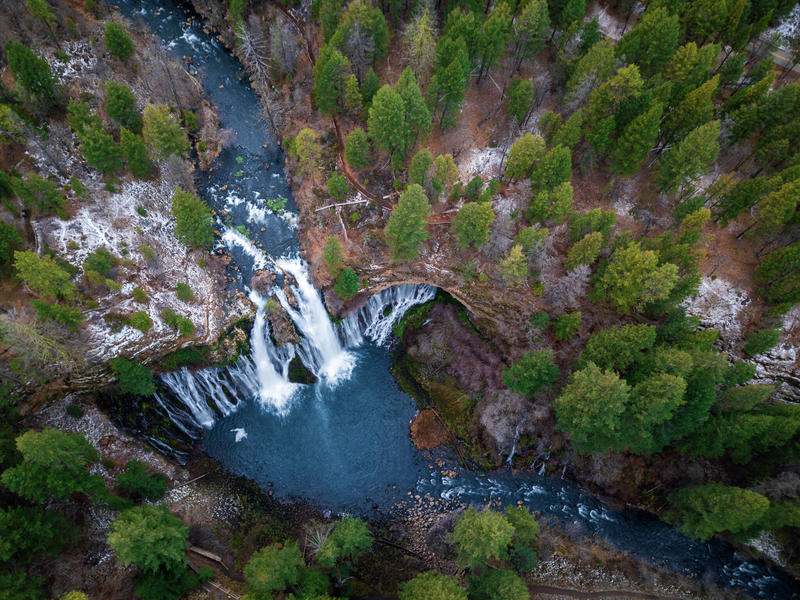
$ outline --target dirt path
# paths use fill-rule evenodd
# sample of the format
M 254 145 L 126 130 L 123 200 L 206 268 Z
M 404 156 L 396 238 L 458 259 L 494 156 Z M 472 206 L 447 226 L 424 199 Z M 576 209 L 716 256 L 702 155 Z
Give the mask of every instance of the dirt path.
M 529 585 L 529 590 L 532 594 L 565 596 L 570 598 L 593 599 L 607 599 L 611 600 L 621 598 L 630 598 L 640 600 L 679 600 L 675 597 L 671 596 L 666 596 L 653 593 L 617 590 L 601 591 L 583 591 L 552 586 L 540 585 Z

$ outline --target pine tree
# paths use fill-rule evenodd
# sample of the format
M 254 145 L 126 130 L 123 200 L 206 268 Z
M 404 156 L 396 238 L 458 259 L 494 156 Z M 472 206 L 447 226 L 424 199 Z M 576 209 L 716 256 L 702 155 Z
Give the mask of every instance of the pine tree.
M 514 362 L 510 366 L 503 369 L 502 373 L 503 381 L 510 390 L 532 397 L 543 388 L 550 388 L 557 382 L 560 376 L 560 371 L 554 361 L 553 350 L 545 349 L 532 352 L 528 352 Z
M 106 132 L 102 127 L 94 126 L 89 126 L 80 137 L 81 143 L 81 150 L 86 161 L 91 165 L 98 169 L 101 173 L 110 174 L 119 170 L 122 166 L 122 152 L 120 148 L 114 141 L 111 135 Z
M 678 15 L 670 15 L 666 8 L 659 7 L 647 10 L 636 25 L 620 39 L 616 47 L 616 53 L 618 57 L 624 57 L 629 62 L 634 62 L 639 65 L 645 74 L 654 74 L 665 65 L 676 49 L 679 39 L 679 20 Z
M 765 256 L 761 263 L 755 270 L 756 281 L 760 284 L 760 291 L 769 304 L 788 309 L 791 305 L 800 301 L 800 241 L 771 252 Z
M 682 185 L 691 181 L 703 173 L 711 163 L 715 161 L 720 149 L 719 140 L 720 122 L 715 120 L 699 127 L 692 131 L 680 142 L 666 151 L 660 159 L 656 176 L 659 188 L 662 192 L 673 193 Z
M 534 164 L 531 171 L 531 180 L 533 189 L 550 188 L 558 186 L 563 183 L 568 182 L 572 175 L 571 164 L 572 153 L 570 148 L 563 146 L 555 146 L 539 161 Z
M 335 46 L 325 44 L 320 50 L 313 69 L 314 84 L 312 92 L 314 103 L 318 110 L 324 114 L 334 114 L 340 112 L 344 104 L 346 83 L 350 69 L 350 63 L 339 51 Z
M 444 155 L 439 155 L 434 159 L 433 166 L 433 171 L 431 179 L 431 187 L 433 191 L 433 198 L 436 202 L 444 189 L 450 191 L 459 179 L 459 173 L 452 154 L 446 154 Z
M 346 178 L 340 173 L 334 173 L 329 176 L 327 184 L 328 192 L 332 199 L 338 202 L 342 202 L 347 195 L 348 189 L 348 184 Z
M 739 488 L 726 486 L 716 483 L 712 483 L 703 486 L 689 487 L 677 490 L 671 494 L 669 499 L 675 510 L 669 517 L 672 521 L 680 524 L 681 528 L 687 535 L 706 540 L 716 533 L 725 532 L 736 533 L 747 529 L 760 520 L 769 507 L 769 500 L 757 493 Z
M 435 17 L 429 4 L 423 3 L 418 6 L 414 16 L 403 31 L 403 45 L 406 58 L 417 80 L 423 83 L 427 82 L 435 56 L 437 31 Z
M 360 283 L 357 274 L 352 268 L 348 267 L 348 268 L 343 269 L 337 278 L 334 285 L 334 290 L 339 297 L 346 301 L 350 300 L 360 290 Z
M 136 134 L 140 134 L 142 127 L 142 119 L 137 107 L 135 98 L 130 88 L 124 84 L 108 81 L 105 86 L 105 109 L 109 116 L 115 120 L 123 127 Z
M 563 222 L 566 218 L 571 208 L 573 200 L 573 188 L 569 182 L 564 182 L 553 187 L 546 186 L 532 197 L 527 210 L 526 215 L 530 222 L 540 222 L 546 219 L 551 219 L 559 223 Z
M 428 175 L 433 163 L 433 158 L 429 150 L 423 148 L 413 156 L 408 172 L 408 177 L 409 183 L 415 183 L 425 187 L 428 181 Z
M 189 142 L 185 132 L 171 113 L 168 107 L 160 104 L 156 105 L 148 104 L 145 108 L 143 114 L 143 124 L 142 135 L 152 156 L 158 159 L 165 159 L 172 155 L 181 155 L 189 150 Z
M 118 562 L 125 566 L 134 564 L 147 573 L 170 572 L 183 569 L 187 561 L 185 553 L 189 529 L 163 505 L 144 504 L 122 512 L 111 524 L 111 532 L 108 537 L 108 544 L 114 550 Z
M 342 268 L 342 246 L 338 239 L 333 236 L 329 236 L 326 244 L 323 250 L 322 258 L 326 265 L 327 270 L 330 276 L 334 278 L 337 277 Z
M 15 41 L 7 43 L 5 49 L 9 68 L 15 80 L 22 88 L 48 106 L 54 106 L 59 102 L 56 88 L 56 81 L 47 62 L 34 54 L 29 48 Z
M 584 93 L 588 94 L 594 86 L 608 79 L 614 73 L 615 63 L 614 48 L 608 40 L 601 40 L 590 48 L 588 52 L 577 61 L 566 84 L 566 88 L 569 93 L 568 98 L 572 99 L 579 92 L 579 88 L 583 86 L 589 88 Z M 585 99 L 584 95 L 580 97 Z
M 604 242 L 602 233 L 598 232 L 593 232 L 588 234 L 569 249 L 564 265 L 566 270 L 570 271 L 583 264 L 590 265 L 597 259 L 603 246 Z
M 453 532 L 449 537 L 449 541 L 455 542 L 458 555 L 458 563 L 460 567 L 480 568 L 507 559 L 509 555 L 508 551 L 513 539 L 515 529 L 504 514 L 490 510 L 485 510 L 479 513 L 471 506 L 462 515 L 455 525 Z
M 23 245 L 23 238 L 21 232 L 11 223 L 4 221 L 0 221 L 0 276 L 4 276 L 10 274 L 14 255 L 14 251 L 19 250 Z
M 210 249 L 214 242 L 213 219 L 209 207 L 205 202 L 190 192 L 186 192 L 178 188 L 174 193 L 172 199 L 172 212 L 176 220 L 175 227 L 175 234 L 179 241 L 190 248 L 202 247 Z
M 702 42 L 711 37 L 716 37 L 723 32 L 728 18 L 729 2 L 725 1 L 721 2 L 717 0 L 694 0 L 687 7 L 682 17 L 689 37 Z
M 526 256 L 520 244 L 514 244 L 503 259 L 500 262 L 500 267 L 501 275 L 506 283 L 510 285 L 519 285 L 525 282 L 529 275 L 529 269 Z
M 512 24 L 512 51 L 514 58 L 514 70 L 518 71 L 524 61 L 531 59 L 544 48 L 550 25 L 547 3 L 545 0 L 531 0 L 523 8 Z
M 369 142 L 366 133 L 358 126 L 348 135 L 345 141 L 345 157 L 348 163 L 353 167 L 357 169 L 362 169 L 368 163 L 369 157 Z
M 655 102 L 649 109 L 630 123 L 625 129 L 618 141 L 613 156 L 614 160 L 613 167 L 614 172 L 624 176 L 633 176 L 638 172 L 639 166 L 646 156 L 654 146 L 658 137 L 659 129 L 664 106 Z
M 478 84 L 489 70 L 496 65 L 507 45 L 511 35 L 511 24 L 512 16 L 508 6 L 504 1 L 496 4 L 489 14 L 482 26 L 478 38 L 478 63 L 479 69 Z
M 452 227 L 460 246 L 464 248 L 471 246 L 478 248 L 488 241 L 490 227 L 496 216 L 490 202 L 467 202 L 459 209 L 452 222 Z
M 299 583 L 306 568 L 303 556 L 296 542 L 288 542 L 284 545 L 274 544 L 263 548 L 253 554 L 245 567 L 244 572 L 248 590 L 252 593 L 255 598 L 272 598 L 276 592 L 281 592 Z
M 298 162 L 299 167 L 298 171 L 302 174 L 313 178 L 317 172 L 321 153 L 321 150 L 316 133 L 312 130 L 308 128 L 303 128 L 291 142 L 288 149 L 291 157 Z M 353 133 L 361 130 L 357 129 Z
M 135 177 L 140 178 L 149 178 L 154 172 L 155 168 L 151 160 L 143 139 L 139 136 L 131 132 L 124 127 L 120 128 L 120 147 L 128 166 Z
M 373 5 L 371 0 L 353 0 L 348 6 L 341 18 L 335 32 L 330 41 L 331 45 L 343 50 L 353 37 L 354 32 L 361 31 L 365 37 L 371 40 L 372 48 L 369 53 L 369 60 L 374 63 L 383 59 L 387 54 L 389 39 L 389 30 L 384 16 L 380 8 Z
M 78 296 L 78 290 L 69 273 L 48 256 L 39 257 L 34 251 L 14 251 L 14 265 L 20 279 L 33 291 L 46 301 L 53 302 L 59 300 L 70 302 L 77 300 Z
M 422 187 L 417 184 L 409 184 L 401 195 L 389 218 L 385 230 L 386 239 L 389 246 L 392 259 L 404 261 L 412 260 L 418 256 L 419 245 L 428 238 L 428 233 L 425 227 L 426 223 L 425 219 L 430 213 L 430 205 Z
M 126 60 L 134 53 L 134 46 L 132 41 L 123 27 L 118 24 L 110 22 L 106 24 L 104 31 L 104 40 L 108 49 L 114 57 L 122 60 Z
M 442 37 L 437 47 L 437 58 L 435 70 L 429 86 L 428 93 L 429 103 L 434 114 L 439 113 L 439 123 L 442 128 L 453 126 L 456 121 L 456 116 L 459 111 L 469 84 L 471 65 L 466 43 L 463 38 L 456 38 Z
M 579 143 L 583 135 L 584 117 L 582 109 L 578 109 L 563 124 L 552 137 L 551 146 L 563 146 L 572 149 Z
M 427 571 L 400 585 L 399 600 L 468 600 L 467 591 L 452 577 L 447 576 L 435 571 Z
M 319 21 L 321 26 L 324 42 L 328 43 L 334 34 L 340 21 L 344 8 L 342 0 L 320 0 L 319 7 Z
M 532 81 L 516 76 L 509 86 L 508 91 L 507 109 L 508 113 L 516 119 L 518 125 L 523 126 L 532 108 L 534 97 L 534 87 Z
M 532 171 L 535 163 L 544 157 L 545 153 L 545 142 L 540 136 L 529 133 L 527 133 L 516 140 L 509 151 L 506 166 L 505 175 L 509 180 L 514 179 L 522 179 L 530 177 Z
M 785 184 L 762 199 L 757 206 L 757 214 L 756 231 L 759 235 L 768 236 L 776 235 L 787 224 L 792 221 L 796 213 L 798 198 L 800 198 L 800 179 Z
M 374 96 L 380 87 L 379 79 L 372 68 L 370 68 L 365 75 L 364 80 L 361 86 L 362 96 L 364 106 L 369 106 L 371 103 Z
M 405 121 L 405 107 L 403 99 L 390 85 L 384 85 L 378 91 L 373 99 L 368 118 L 368 130 L 369 136 L 377 147 L 388 152 L 392 157 L 393 163 L 398 164 L 405 156 L 407 127 Z
M 586 0 L 557 0 L 547 3 L 550 8 L 550 19 L 553 27 L 557 30 L 562 31 L 566 31 L 573 23 L 582 21 L 586 11 Z
M 696 89 L 688 93 L 684 99 L 672 110 L 668 114 L 662 127 L 665 139 L 672 141 L 681 139 L 690 131 L 708 122 L 714 114 L 714 108 L 713 99 L 718 89 L 719 75 L 715 76 Z
M 508 569 L 491 569 L 478 576 L 472 576 L 470 583 L 470 597 L 476 600 L 530 600 L 530 594 L 526 581 L 513 571 Z
M 36 215 L 61 214 L 66 201 L 61 189 L 55 182 L 36 173 L 29 173 L 25 180 L 16 177 L 12 179 L 13 193 L 19 197 L 24 207 Z
M 344 106 L 347 111 L 354 114 L 362 109 L 362 96 L 361 91 L 359 88 L 358 81 L 355 75 L 351 74 L 345 82 L 344 97 Z
M 403 100 L 404 112 L 403 121 L 405 125 L 405 147 L 408 151 L 413 148 L 420 136 L 425 137 L 430 133 L 432 118 L 412 71 L 408 66 L 403 72 L 395 85 L 395 90 Z

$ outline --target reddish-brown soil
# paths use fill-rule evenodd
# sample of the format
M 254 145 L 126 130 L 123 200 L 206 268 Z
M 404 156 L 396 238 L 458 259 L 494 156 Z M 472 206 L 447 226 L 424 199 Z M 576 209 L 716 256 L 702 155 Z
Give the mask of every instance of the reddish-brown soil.
M 425 409 L 418 413 L 411 422 L 410 430 L 412 442 L 418 450 L 429 450 L 441 445 L 447 441 L 447 437 L 433 410 L 429 409 Z

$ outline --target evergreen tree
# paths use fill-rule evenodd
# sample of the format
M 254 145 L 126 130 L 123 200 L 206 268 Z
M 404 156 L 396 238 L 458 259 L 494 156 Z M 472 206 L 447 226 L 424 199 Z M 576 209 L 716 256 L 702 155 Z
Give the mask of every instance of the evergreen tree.
M 588 234 L 569 249 L 564 265 L 566 270 L 570 271 L 581 265 L 591 265 L 597 259 L 604 244 L 604 240 L 603 235 L 599 232 L 593 232 Z
M 459 176 L 458 170 L 452 155 L 446 154 L 444 155 L 439 155 L 434 159 L 433 166 L 433 171 L 431 179 L 431 185 L 433 192 L 434 201 L 437 201 L 443 190 L 451 190 L 458 180 Z
M 340 21 L 344 8 L 342 0 L 320 0 L 319 5 L 319 21 L 321 26 L 324 42 L 328 43 L 334 34 Z
M 660 190 L 667 193 L 674 193 L 682 185 L 694 179 L 704 173 L 708 165 L 715 161 L 720 149 L 719 140 L 720 122 L 715 120 L 699 127 L 692 131 L 680 142 L 666 151 L 660 160 L 656 177 Z
M 332 199 L 338 202 L 342 202 L 346 197 L 348 190 L 348 186 L 347 181 L 344 176 L 339 173 L 333 173 L 328 179 L 327 185 L 328 193 Z
M 181 155 L 189 150 L 189 144 L 186 134 L 172 114 L 167 106 L 161 104 L 157 105 L 148 104 L 145 108 L 143 114 L 143 125 L 142 134 L 152 156 L 158 159 L 165 159 L 172 155 Z
M 6 44 L 5 50 L 9 68 L 16 82 L 26 91 L 38 99 L 47 106 L 52 106 L 58 104 L 58 97 L 56 87 L 56 81 L 47 62 L 35 55 L 27 46 L 15 41 Z
M 558 420 L 558 428 L 568 433 L 578 451 L 582 453 L 593 454 L 607 451 L 619 445 L 619 432 L 623 425 L 622 420 L 630 394 L 630 387 L 612 371 L 602 371 L 593 362 L 589 362 L 584 368 L 572 374 L 569 381 L 555 401 L 555 407 Z
M 585 100 L 585 95 L 581 92 L 581 88 L 585 88 L 585 94 L 589 93 L 597 83 L 607 80 L 614 73 L 615 62 L 614 48 L 608 40 L 601 40 L 590 48 L 588 52 L 577 61 L 566 84 L 569 99 L 574 99 L 577 95 Z
M 425 228 L 426 218 L 430 213 L 430 205 L 422 187 L 417 184 L 409 184 L 401 195 L 390 216 L 385 229 L 385 233 L 392 259 L 406 261 L 416 258 L 418 254 L 419 245 L 428 238 L 428 233 Z
M 116 378 L 119 388 L 124 394 L 139 395 L 145 396 L 155 394 L 156 388 L 153 379 L 153 373 L 148 368 L 141 364 L 121 357 L 117 357 L 110 360 L 109 363 Z
M 360 32 L 366 38 L 370 39 L 372 47 L 368 53 L 369 60 L 374 63 L 383 59 L 387 54 L 389 39 L 389 30 L 384 16 L 380 8 L 373 5 L 371 0 L 352 0 L 340 19 L 337 28 L 330 41 L 331 45 L 343 50 L 353 38 L 355 33 Z
M 616 47 L 616 53 L 618 57 L 624 57 L 626 61 L 637 63 L 645 74 L 654 74 L 667 63 L 677 46 L 680 36 L 678 15 L 670 15 L 666 8 L 658 7 L 647 10 L 635 26 L 620 39 Z
M 346 301 L 350 300 L 360 290 L 360 283 L 357 275 L 353 269 L 349 267 L 341 271 L 335 282 L 334 290 L 340 298 Z
M 156 573 L 160 571 L 172 572 L 183 570 L 187 562 L 185 551 L 187 544 L 188 528 L 163 505 L 144 504 L 124 511 L 111 523 L 111 532 L 108 537 L 108 544 L 115 552 L 119 563 L 123 565 L 135 565 L 147 573 Z
M 658 136 L 663 108 L 661 104 L 655 103 L 649 109 L 630 123 L 625 129 L 618 141 L 613 155 L 614 159 L 613 169 L 615 173 L 626 176 L 633 176 L 638 172 L 639 166 L 647 154 L 654 146 Z
M 369 136 L 377 147 L 388 152 L 392 156 L 393 164 L 399 164 L 405 156 L 408 129 L 405 120 L 405 107 L 403 99 L 390 85 L 384 85 L 378 91 L 373 99 L 368 118 L 368 130 Z
M 120 133 L 120 147 L 128 166 L 135 177 L 140 178 L 148 178 L 154 174 L 155 167 L 150 159 L 144 139 L 121 126 Z
M 14 251 L 15 266 L 18 276 L 24 281 L 26 285 L 43 299 L 50 302 L 61 300 L 68 302 L 75 301 L 78 297 L 78 291 L 75 283 L 71 281 L 71 275 L 48 256 L 39 257 L 34 251 Z
M 370 68 L 365 75 L 361 88 L 363 103 L 366 106 L 370 105 L 374 96 L 380 87 L 380 81 L 372 68 Z
M 69 541 L 70 527 L 66 520 L 56 512 L 35 507 L 11 506 L 6 509 L 0 508 L 0 562 L 24 564 L 36 559 L 57 555 Z
M 506 256 L 500 261 L 500 268 L 501 274 L 506 283 L 510 285 L 519 285 L 525 282 L 529 275 L 529 269 L 526 257 L 520 244 L 514 244 L 508 252 Z
M 333 236 L 329 236 L 326 244 L 323 250 L 322 258 L 326 265 L 327 270 L 330 276 L 334 278 L 338 275 L 342 268 L 342 246 L 338 239 Z
M 571 208 L 573 199 L 573 190 L 572 185 L 568 182 L 564 182 L 553 188 L 546 188 L 541 190 L 532 197 L 527 210 L 526 216 L 530 222 L 540 222 L 546 219 L 550 219 L 560 223 L 564 221 Z
M 568 182 L 572 173 L 571 169 L 572 153 L 570 148 L 563 146 L 556 146 L 549 151 L 540 161 L 534 163 L 531 173 L 531 181 L 533 187 L 544 188 L 551 188 L 559 185 Z
M 106 24 L 104 31 L 104 40 L 108 49 L 114 57 L 122 60 L 126 60 L 134 53 L 134 46 L 132 41 L 123 27 L 115 23 L 110 22 Z
M 372 545 L 372 537 L 366 523 L 359 518 L 347 517 L 336 522 L 331 533 L 319 548 L 315 557 L 318 564 L 326 568 L 332 568 L 338 563 L 351 563 L 357 559 Z
M 788 310 L 792 304 L 800 302 L 800 241 L 771 252 L 765 256 L 761 263 L 755 270 L 756 281 L 760 284 L 760 291 L 768 303 L 781 309 Z
M 550 20 L 553 26 L 556 30 L 565 31 L 574 23 L 582 21 L 586 11 L 586 0 L 554 0 L 548 3 L 550 14 Z
M 111 136 L 101 126 L 90 125 L 83 133 L 80 137 L 81 143 L 81 150 L 86 161 L 104 174 L 111 174 L 117 171 L 122 167 L 123 161 L 122 151 Z
M 579 143 L 582 137 L 583 132 L 584 118 L 583 111 L 579 109 L 573 113 L 567 121 L 553 134 L 551 145 L 555 147 L 560 146 L 566 147 L 571 149 Z
M 579 365 L 585 365 L 591 362 L 603 369 L 623 372 L 633 365 L 644 360 L 646 353 L 655 345 L 657 333 L 655 326 L 641 324 L 637 325 L 629 324 L 619 328 L 611 327 L 602 329 L 591 336 L 580 356 Z
M 634 242 L 615 251 L 598 280 L 596 290 L 601 294 L 620 312 L 626 313 L 632 310 L 640 311 L 646 303 L 666 299 L 678 281 L 678 267 L 672 263 L 658 264 L 658 255 L 652 250 L 642 250 L 639 242 Z
M 518 125 L 522 126 L 525 122 L 532 107 L 534 98 L 534 88 L 533 84 L 530 80 L 517 77 L 509 85 L 508 92 L 507 109 L 508 113 L 516 119 Z
M 681 529 L 688 535 L 705 541 L 716 533 L 726 532 L 735 533 L 747 530 L 761 519 L 769 508 L 769 500 L 757 493 L 739 488 L 726 486 L 716 483 L 711 483 L 703 486 L 689 487 L 674 491 L 669 497 L 675 511 L 669 516 L 671 520 L 680 524 Z
M 514 70 L 518 71 L 524 61 L 531 59 L 544 48 L 547 35 L 550 28 L 550 22 L 546 0 L 532 0 L 524 6 L 519 14 L 514 20 L 511 33 L 512 51 L 514 58 Z
M 288 542 L 284 545 L 274 544 L 263 548 L 252 555 L 244 570 L 244 574 L 248 589 L 256 598 L 272 598 L 276 592 L 281 592 L 298 584 L 306 568 L 303 556 L 296 542 Z
M 427 571 L 402 584 L 399 594 L 400 600 L 468 600 L 467 591 L 452 577 L 447 576 L 435 571 Z
M 23 247 L 24 240 L 20 231 L 11 223 L 4 221 L 0 221 L 0 276 L 4 276 L 10 274 L 15 251 Z
M 530 600 L 530 595 L 527 584 L 519 575 L 508 569 L 491 569 L 481 575 L 473 577 L 470 583 L 470 597 L 476 600 Z
M 41 176 L 36 173 L 29 173 L 24 180 L 20 178 L 12 178 L 12 191 L 20 198 L 24 207 L 36 215 L 62 214 L 66 200 L 58 184 L 47 178 Z
M 175 234 L 179 241 L 190 248 L 202 247 L 210 250 L 214 242 L 213 219 L 208 205 L 202 200 L 190 192 L 185 192 L 178 187 L 172 197 L 172 212 L 175 219 Z
M 63 432 L 50 429 L 45 429 L 39 432 L 29 430 L 17 437 L 16 442 L 17 449 L 23 460 L 17 465 L 5 471 L 0 478 L 2 482 L 9 490 L 34 502 L 45 502 L 52 499 L 67 500 L 74 492 L 80 492 L 96 497 L 101 497 L 106 493 L 105 482 L 100 474 L 89 474 L 89 469 L 97 459 L 97 453 L 91 444 L 83 435 Z
M 523 179 L 529 177 L 533 169 L 535 163 L 544 157 L 546 148 L 544 140 L 540 136 L 529 133 L 527 133 L 516 140 L 509 151 L 506 165 L 505 174 L 508 179 Z
M 464 248 L 471 246 L 478 248 L 488 241 L 490 227 L 496 216 L 490 202 L 467 202 L 459 209 L 452 222 L 452 227 L 460 246 Z
M 714 114 L 713 99 L 718 89 L 719 75 L 715 76 L 696 89 L 688 93 L 684 99 L 672 110 L 668 114 L 662 127 L 666 140 L 675 140 L 683 138 L 688 132 L 708 122 Z
M 719 36 L 724 30 L 728 18 L 729 2 L 725 1 L 721 2 L 717 0 L 695 0 L 688 4 L 682 16 L 688 36 L 699 41 L 704 41 L 709 38 Z
M 508 6 L 505 2 L 499 2 L 494 6 L 482 26 L 477 40 L 478 44 L 477 50 L 479 71 L 478 82 L 486 75 L 491 68 L 495 66 L 502 55 L 510 39 L 512 15 Z
M 521 393 L 532 398 L 540 389 L 552 387 L 558 380 L 560 375 L 559 368 L 555 365 L 553 353 L 550 349 L 546 349 L 533 352 L 528 352 L 509 366 L 503 369 L 502 375 L 505 385 L 514 392 Z
M 796 213 L 798 198 L 800 198 L 800 179 L 785 184 L 762 199 L 757 206 L 756 232 L 760 235 L 769 236 L 776 235 L 787 224 L 793 221 Z
M 547 228 L 538 228 L 531 226 L 520 231 L 514 238 L 514 243 L 520 245 L 527 256 L 529 257 L 542 248 L 543 241 L 547 238 L 549 231 Z
M 439 112 L 439 123 L 442 128 L 453 126 L 455 122 L 469 84 L 471 65 L 466 42 L 460 37 L 454 39 L 443 35 L 437 47 L 436 67 L 428 89 L 428 97 L 434 116 Z M 456 13 L 455 9 L 451 14 Z
M 359 126 L 349 134 L 345 140 L 345 157 L 348 163 L 356 169 L 361 169 L 366 166 L 369 160 L 369 142 L 366 134 Z
M 130 88 L 124 84 L 108 81 L 105 86 L 105 109 L 109 116 L 115 120 L 122 126 L 134 133 L 139 134 L 142 128 L 142 119 L 137 107 L 135 98 Z
M 415 145 L 420 136 L 425 137 L 430 133 L 432 118 L 429 110 L 426 105 L 412 70 L 407 67 L 402 73 L 395 86 L 395 90 L 403 100 L 403 121 L 405 128 L 404 134 L 406 151 L 412 149 Z
M 317 171 L 320 158 L 321 150 L 316 133 L 312 129 L 304 128 L 298 134 L 291 142 L 288 149 L 291 157 L 298 162 L 299 168 L 299 172 L 304 175 L 313 177 Z M 346 143 L 346 156 L 349 163 L 351 161 L 347 151 L 347 140 Z M 357 130 L 363 132 L 359 129 L 355 129 L 351 136 L 355 135 Z
M 413 157 L 408 170 L 408 177 L 409 183 L 415 183 L 425 187 L 428 181 L 428 176 L 433 164 L 433 158 L 429 150 L 423 148 Z
M 403 44 L 406 58 L 417 80 L 424 84 L 428 79 L 435 56 L 437 31 L 436 24 L 436 18 L 429 4 L 424 3 L 419 5 L 414 16 L 403 31 Z
M 776 346 L 781 336 L 781 331 L 778 329 L 767 329 L 750 334 L 745 341 L 744 351 L 748 356 L 752 357 L 767 351 Z
M 496 562 L 506 560 L 509 556 L 508 551 L 515 532 L 515 528 L 504 514 L 489 510 L 479 513 L 471 507 L 465 511 L 457 522 L 449 539 L 456 544 L 458 555 L 458 564 L 462 567 L 484 567 Z
M 349 61 L 341 54 L 337 48 L 331 45 L 324 45 L 320 50 L 313 69 L 314 84 L 312 94 L 316 108 L 324 114 L 335 114 L 341 111 L 344 106 L 346 82 L 351 68 Z
M 354 113 L 361 110 L 363 101 L 361 91 L 359 87 L 358 81 L 355 75 L 351 74 L 347 79 L 345 83 L 344 94 L 344 108 L 351 113 Z

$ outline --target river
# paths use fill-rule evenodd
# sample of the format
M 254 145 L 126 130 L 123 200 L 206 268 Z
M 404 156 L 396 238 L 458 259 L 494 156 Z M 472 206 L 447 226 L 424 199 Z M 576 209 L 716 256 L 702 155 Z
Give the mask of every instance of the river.
M 209 369 L 195 373 L 184 370 L 163 376 L 156 399 L 179 427 L 198 440 L 202 448 L 231 471 L 253 479 L 279 497 L 304 499 L 324 509 L 365 513 L 375 505 L 387 509 L 411 493 L 480 504 L 495 498 L 507 504 L 522 501 L 550 521 L 576 525 L 588 536 L 597 535 L 620 549 L 677 572 L 709 577 L 722 586 L 730 586 L 758 598 L 781 599 L 800 598 L 797 581 L 780 569 L 749 559 L 721 540 L 699 542 L 688 538 L 650 514 L 634 510 L 611 510 L 596 498 L 567 481 L 524 473 L 498 472 L 485 477 L 454 468 L 459 474 L 453 480 L 430 468 L 409 441 L 408 425 L 415 412 L 414 400 L 400 390 L 390 373 L 389 339 L 392 325 L 409 306 L 432 299 L 436 290 L 428 286 L 401 286 L 374 296 L 358 314 L 334 325 L 319 295 L 310 282 L 296 234 L 297 213 L 284 172 L 283 152 L 266 127 L 263 110 L 238 61 L 198 25 L 203 22 L 191 9 L 174 0 L 120 0 L 116 2 L 127 17 L 148 26 L 174 54 L 193 58 L 188 68 L 194 72 L 217 107 L 222 126 L 234 132 L 236 137 L 215 162 L 213 171 L 198 175 L 197 191 L 220 214 L 227 210 L 227 217 L 216 225 L 223 234 L 219 244 L 233 256 L 231 274 L 259 307 L 251 335 L 252 354 L 227 369 Z M 294 304 L 282 293 L 280 276 L 275 291 L 303 339 L 297 347 L 277 348 L 272 343 L 263 309 L 265 299 L 248 289 L 251 275 L 260 268 L 290 273 Z M 296 353 L 320 381 L 306 386 L 288 381 L 288 363 Z M 269 210 L 267 199 L 287 198 L 284 211 Z

